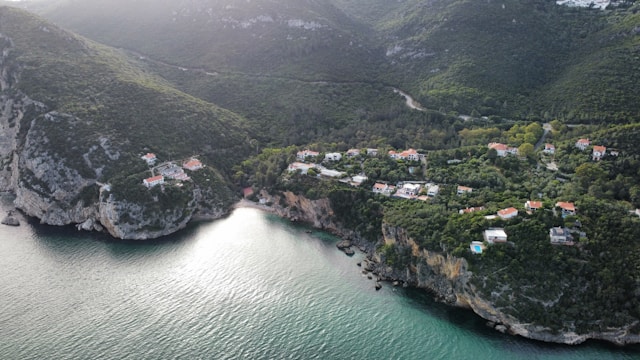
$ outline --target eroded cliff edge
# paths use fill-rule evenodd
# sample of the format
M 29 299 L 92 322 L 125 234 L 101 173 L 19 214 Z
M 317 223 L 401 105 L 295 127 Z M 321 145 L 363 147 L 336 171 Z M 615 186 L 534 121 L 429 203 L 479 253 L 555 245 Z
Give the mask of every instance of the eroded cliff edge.
M 391 281 L 399 280 L 409 286 L 424 289 L 434 294 L 435 298 L 449 305 L 469 309 L 486 320 L 498 330 L 531 339 L 547 342 L 575 345 L 591 339 L 607 341 L 619 345 L 640 344 L 640 336 L 629 331 L 635 324 L 630 324 L 626 327 L 600 332 L 591 332 L 580 334 L 573 332 L 559 332 L 521 320 L 504 312 L 476 289 L 472 282 L 474 275 L 470 270 L 466 260 L 443 252 L 430 251 L 423 249 L 401 228 L 383 224 L 379 239 L 365 239 L 358 233 L 344 227 L 331 208 L 331 202 L 327 199 L 311 200 L 291 192 L 286 192 L 273 196 L 263 192 L 261 196 L 268 199 L 274 211 L 281 216 L 294 220 L 305 222 L 317 228 L 324 229 L 344 238 L 348 238 L 362 249 L 367 251 L 368 258 L 376 274 L 386 280 Z M 383 249 L 393 247 L 396 253 L 409 254 L 407 262 L 397 263 L 390 265 Z
M 138 154 L 132 154 L 126 140 L 105 125 L 103 131 L 97 132 L 95 121 L 52 110 L 45 104 L 33 99 L 19 88 L 24 65 L 17 60 L 14 40 L 0 33 L 0 191 L 15 193 L 15 206 L 27 215 L 38 219 L 44 224 L 61 226 L 74 225 L 83 230 L 107 231 L 112 236 L 123 239 L 151 239 L 170 234 L 185 227 L 194 217 L 215 219 L 227 214 L 233 199 L 232 191 L 222 183 L 214 169 L 201 177 L 207 182 L 204 186 L 193 181 L 168 188 L 146 189 L 141 184 L 148 170 Z

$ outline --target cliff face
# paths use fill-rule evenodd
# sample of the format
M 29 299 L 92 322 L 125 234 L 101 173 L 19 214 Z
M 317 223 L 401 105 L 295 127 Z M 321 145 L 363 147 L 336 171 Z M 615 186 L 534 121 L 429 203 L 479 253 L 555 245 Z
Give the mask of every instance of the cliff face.
M 148 239 L 170 234 L 184 227 L 197 213 L 206 218 L 222 217 L 228 211 L 224 204 L 229 201 L 218 197 L 229 197 L 227 193 L 220 195 L 208 188 L 202 189 L 194 185 L 187 201 L 157 205 L 157 201 L 115 200 L 109 193 L 108 179 L 103 174 L 117 167 L 118 162 L 130 159 L 108 135 L 87 132 L 85 126 L 87 122 L 72 115 L 51 111 L 43 104 L 32 99 L 18 89 L 21 67 L 12 59 L 13 41 L 0 33 L 0 191 L 15 192 L 15 206 L 27 215 L 40 219 L 42 223 L 52 225 L 74 225 L 83 230 L 106 230 L 114 237 L 125 239 Z
M 633 324 L 621 329 L 612 329 L 606 332 L 593 332 L 585 334 L 579 334 L 572 332 L 553 332 L 547 328 L 529 323 L 505 313 L 476 291 L 470 280 L 474 275 L 469 269 L 465 259 L 438 252 L 428 251 L 420 248 L 416 242 L 410 238 L 404 229 L 384 224 L 381 230 L 382 240 L 376 243 L 362 238 L 351 230 L 343 228 L 331 209 L 330 202 L 326 199 L 310 200 L 286 191 L 282 196 L 274 196 L 269 199 L 275 204 L 274 209 L 279 215 L 292 219 L 307 222 L 315 227 L 328 230 L 338 235 L 353 239 L 369 252 L 370 265 L 379 276 L 388 280 L 399 280 L 410 286 L 425 289 L 433 293 L 436 298 L 450 305 L 469 309 L 490 322 L 500 331 L 507 331 L 511 334 L 541 341 L 568 344 L 579 344 L 590 339 L 604 340 L 620 345 L 640 343 L 640 336 L 629 331 Z M 384 245 L 393 248 L 396 253 L 410 254 L 408 263 L 387 265 L 385 254 L 377 250 Z

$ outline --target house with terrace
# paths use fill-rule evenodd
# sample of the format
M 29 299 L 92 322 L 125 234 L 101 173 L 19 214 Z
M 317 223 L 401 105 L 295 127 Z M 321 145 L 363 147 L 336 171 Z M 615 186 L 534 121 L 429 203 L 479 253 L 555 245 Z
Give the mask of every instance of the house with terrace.
M 550 240 L 551 244 L 568 245 L 574 245 L 574 239 L 569 229 L 565 227 L 552 227 L 549 231 Z
M 506 220 L 513 218 L 518 216 L 518 211 L 515 207 L 512 207 L 504 209 L 498 211 L 497 214 L 501 219 Z
M 598 161 L 602 159 L 605 155 L 607 150 L 606 147 L 597 145 L 593 147 L 592 154 L 592 158 L 594 161 Z
M 305 150 L 297 152 L 297 158 L 302 161 L 306 160 L 308 158 L 313 157 L 317 157 L 319 154 L 319 152 L 315 151 L 310 151 L 312 150 L 305 149 Z
M 470 193 L 474 190 L 470 187 L 468 187 L 459 185 L 457 188 L 457 194 L 459 195 L 468 194 L 466 193 Z
M 585 138 L 581 138 L 575 143 L 575 147 L 583 151 L 587 149 L 588 146 L 590 146 L 590 140 Z
M 542 206 L 543 206 L 541 201 L 536 201 L 528 200 L 524 205 L 526 211 L 530 213 L 534 212 L 542 208 Z
M 486 242 L 490 244 L 499 243 L 506 243 L 508 238 L 506 232 L 501 228 L 491 228 L 486 230 L 485 230 L 483 234 L 483 237 Z
M 143 185 L 145 185 L 148 189 L 157 185 L 164 184 L 164 177 L 161 175 L 157 175 L 159 176 L 155 176 L 147 178 L 143 180 Z
M 488 144 L 488 148 L 496 150 L 498 156 L 501 157 L 505 157 L 508 155 L 517 155 L 518 153 L 518 149 L 514 147 L 510 147 L 504 144 L 500 143 L 493 142 Z

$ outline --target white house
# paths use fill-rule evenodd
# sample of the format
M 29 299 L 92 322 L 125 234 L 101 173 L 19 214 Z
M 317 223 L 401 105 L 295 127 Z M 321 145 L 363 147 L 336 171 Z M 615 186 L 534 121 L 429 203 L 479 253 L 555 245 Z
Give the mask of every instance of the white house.
M 415 150 L 411 148 L 410 149 L 403 151 L 399 153 L 393 150 L 389 151 L 389 156 L 394 159 L 397 160 L 402 160 L 419 161 L 421 157 L 424 157 Z
M 349 157 L 354 157 L 360 155 L 360 150 L 358 149 L 352 148 L 354 149 L 349 149 L 346 154 L 348 158 Z
M 421 185 L 419 184 L 405 183 L 402 188 L 403 192 L 409 195 L 415 196 L 416 195 L 420 192 L 421 188 Z
M 590 145 L 590 140 L 588 139 L 582 138 L 578 140 L 575 145 L 576 147 L 583 151 Z
M 592 158 L 594 161 L 598 161 L 602 159 L 606 153 L 606 147 L 602 146 L 595 146 L 594 145 L 592 154 Z
M 508 155 L 517 155 L 518 151 L 517 148 L 507 146 L 507 145 L 501 143 L 497 143 L 493 142 L 488 144 L 488 148 L 496 150 L 498 156 L 502 157 L 506 157 Z
M 370 156 L 377 156 L 378 154 L 378 149 L 371 148 L 367 148 L 367 155 Z
M 376 182 L 371 190 L 375 193 L 377 193 L 389 196 L 395 189 L 395 186 Z
M 468 193 L 470 193 L 474 190 L 472 188 L 464 186 L 458 186 L 457 189 L 457 194 L 460 195 Z
M 502 243 L 507 242 L 507 235 L 504 230 L 505 229 L 498 228 L 495 228 L 491 229 L 485 230 L 483 234 L 484 240 L 491 244 L 496 243 Z
M 342 156 L 340 153 L 335 152 L 333 153 L 326 153 L 325 156 L 324 160 L 327 161 L 337 161 L 341 160 Z
M 485 210 L 485 207 L 483 206 L 479 206 L 481 207 L 468 207 L 464 209 L 460 209 L 459 212 L 459 214 L 464 214 L 473 213 L 473 212 Z
M 540 201 L 533 201 L 529 200 L 524 205 L 526 210 L 532 212 L 538 210 L 542 208 L 542 202 Z
M 427 189 L 427 195 L 431 197 L 435 197 L 439 192 L 439 185 L 436 185 L 430 184 Z
M 143 180 L 143 184 L 148 188 L 150 188 L 156 185 L 163 184 L 164 182 L 164 177 L 161 175 L 157 175 L 159 176 L 150 177 Z
M 573 237 L 568 229 L 563 227 L 554 227 L 549 230 L 550 240 L 551 244 L 574 245 Z
M 324 168 L 321 168 L 320 171 L 320 175 L 326 177 L 334 178 L 339 177 L 341 177 L 345 175 L 345 173 L 335 170 L 328 169 Z
M 508 208 L 501 210 L 498 211 L 497 214 L 499 217 L 505 220 L 513 218 L 517 216 L 518 215 L 518 211 L 516 208 L 512 207 L 511 207 L 509 208 Z
M 294 162 L 288 166 L 288 171 L 290 172 L 294 172 L 299 170 L 302 174 L 307 174 L 309 169 L 315 167 L 315 164 L 309 164 L 297 162 Z
M 155 154 L 153 153 L 148 153 L 144 155 L 141 158 L 146 161 L 148 165 L 152 165 L 156 162 L 157 158 Z
M 553 154 L 555 153 L 555 146 L 552 144 L 546 143 L 544 148 L 543 153 L 552 155 Z
M 297 152 L 297 158 L 301 160 L 305 160 L 308 157 L 317 157 L 319 154 L 319 152 L 313 151 L 306 149 L 305 150 Z

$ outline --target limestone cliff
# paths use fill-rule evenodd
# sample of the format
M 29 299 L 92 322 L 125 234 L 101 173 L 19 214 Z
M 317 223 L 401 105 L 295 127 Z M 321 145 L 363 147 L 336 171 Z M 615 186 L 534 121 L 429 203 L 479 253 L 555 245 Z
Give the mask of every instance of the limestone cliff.
M 308 223 L 314 226 L 354 240 L 357 245 L 368 250 L 369 265 L 378 276 L 389 281 L 400 280 L 406 285 L 429 290 L 439 300 L 450 305 L 470 309 L 483 318 L 489 321 L 497 329 L 528 338 L 548 342 L 571 344 L 578 344 L 591 339 L 605 340 L 620 345 L 640 343 L 640 337 L 628 331 L 634 324 L 622 329 L 614 329 L 604 332 L 593 332 L 582 334 L 571 332 L 554 332 L 549 329 L 523 321 L 503 312 L 488 299 L 484 297 L 476 290 L 471 281 L 474 274 L 470 271 L 466 260 L 441 252 L 429 251 L 421 248 L 407 233 L 404 229 L 383 224 L 380 239 L 365 239 L 351 230 L 344 228 L 334 214 L 328 199 L 310 200 L 302 196 L 287 192 L 272 197 L 264 192 L 260 195 L 274 204 L 273 210 L 281 216 Z M 387 256 L 379 249 L 394 248 L 395 253 L 406 254 L 407 263 L 387 264 Z
M 107 230 L 114 237 L 125 239 L 149 239 L 169 234 L 185 227 L 194 215 L 209 218 L 222 217 L 228 210 L 230 188 L 216 183 L 219 190 L 214 190 L 210 187 L 189 184 L 176 192 L 185 194 L 181 201 L 162 201 L 165 189 L 151 197 L 142 186 L 145 166 L 136 154 L 127 153 L 122 144 L 106 131 L 102 133 L 89 130 L 91 121 L 82 119 L 70 114 L 50 110 L 46 105 L 32 99 L 19 89 L 21 68 L 13 56 L 14 44 L 11 38 L 0 33 L 0 190 L 15 193 L 15 206 L 29 216 L 37 218 L 44 224 L 57 225 L 77 225 L 80 230 Z M 123 170 L 128 170 L 122 163 L 143 165 L 143 171 L 131 186 L 144 195 L 133 199 L 115 199 L 110 190 L 109 182 Z M 212 185 L 216 180 L 212 175 L 210 180 Z

